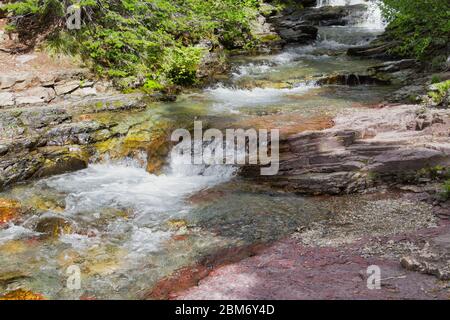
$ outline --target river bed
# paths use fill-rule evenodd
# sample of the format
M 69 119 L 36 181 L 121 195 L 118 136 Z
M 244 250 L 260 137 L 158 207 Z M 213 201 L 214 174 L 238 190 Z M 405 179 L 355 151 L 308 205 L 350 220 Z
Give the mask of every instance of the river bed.
M 50 299 L 139 299 L 145 297 L 155 283 L 179 269 L 196 263 L 207 255 L 228 248 L 270 243 L 288 236 L 301 227 L 324 218 L 329 212 L 318 200 L 267 188 L 239 178 L 237 167 L 221 165 L 207 166 L 186 165 L 178 158 L 169 158 L 161 174 L 151 174 L 146 172 L 145 156 L 125 159 L 98 159 L 86 169 L 17 186 L 0 194 L 0 197 L 16 199 L 29 210 L 20 221 L 0 228 L 0 276 L 0 294 L 19 288 L 26 288 Z M 339 112 L 378 104 L 393 88 L 389 86 L 367 85 L 354 86 L 338 85 L 319 86 L 316 81 L 323 76 L 341 72 L 360 73 L 380 61 L 351 58 L 345 55 L 346 48 L 366 43 L 382 31 L 374 27 L 371 14 L 371 24 L 346 27 L 324 27 L 320 29 L 320 39 L 313 45 L 288 47 L 276 54 L 233 58 L 233 67 L 227 80 L 206 89 L 183 94 L 176 102 L 152 104 L 145 111 L 117 114 L 114 118 L 141 119 L 154 113 L 179 125 L 198 119 L 206 121 L 208 126 L 217 128 L 270 125 L 276 127 L 298 126 L 313 119 L 317 129 Z M 67 289 L 67 269 L 74 265 L 81 269 L 81 290 Z

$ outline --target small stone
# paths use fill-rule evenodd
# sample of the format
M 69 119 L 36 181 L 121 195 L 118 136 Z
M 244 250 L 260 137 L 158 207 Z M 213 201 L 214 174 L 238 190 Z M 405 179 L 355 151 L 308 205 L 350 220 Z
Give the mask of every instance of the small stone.
M 410 271 L 419 271 L 421 270 L 421 266 L 420 262 L 413 258 L 408 256 L 404 257 L 402 257 L 400 263 L 403 268 Z

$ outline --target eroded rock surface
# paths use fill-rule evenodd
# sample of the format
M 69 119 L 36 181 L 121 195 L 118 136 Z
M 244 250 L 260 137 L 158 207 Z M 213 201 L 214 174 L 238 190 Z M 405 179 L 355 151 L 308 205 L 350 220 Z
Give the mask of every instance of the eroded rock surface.
M 359 192 L 364 192 L 378 186 L 392 186 L 413 181 L 418 183 L 421 178 L 421 170 L 431 169 L 437 166 L 448 167 L 450 163 L 450 112 L 443 110 L 431 110 L 418 106 L 405 105 L 373 110 L 365 110 L 337 117 L 333 128 L 321 131 L 310 131 L 291 136 L 280 143 L 280 170 L 276 176 L 260 176 L 258 168 L 249 166 L 242 171 L 243 176 L 267 182 L 280 187 L 306 194 L 337 194 Z
M 84 117 L 83 114 L 95 114 L 109 111 L 113 116 L 115 112 L 141 109 L 145 106 L 141 95 L 104 95 L 100 97 L 86 98 L 77 102 L 69 102 L 40 106 L 8 109 L 0 111 L 0 188 L 19 182 L 34 178 L 38 178 L 77 170 L 85 168 L 90 158 L 95 152 L 95 144 L 105 142 L 117 137 L 125 136 L 135 123 L 131 122 L 128 127 L 113 120 L 94 119 L 95 115 Z

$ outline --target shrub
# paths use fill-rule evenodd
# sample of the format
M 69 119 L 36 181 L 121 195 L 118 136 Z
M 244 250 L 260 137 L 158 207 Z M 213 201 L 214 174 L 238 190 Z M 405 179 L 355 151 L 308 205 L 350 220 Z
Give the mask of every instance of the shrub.
M 445 99 L 448 98 L 450 90 L 450 79 L 446 81 L 440 83 L 434 84 L 434 86 L 436 90 L 428 93 L 429 96 L 435 104 L 439 105 L 445 102 Z
M 173 84 L 191 85 L 196 82 L 195 73 L 203 52 L 195 47 L 201 39 L 208 39 L 216 45 L 220 42 L 226 47 L 231 48 L 251 42 L 250 25 L 257 15 L 261 0 L 82 0 L 78 1 L 72 0 L 61 1 L 55 0 L 19 0 L 5 6 L 9 14 L 10 27 L 14 28 L 23 40 L 30 40 L 30 45 L 34 45 L 38 35 L 45 35 L 46 47 L 53 51 L 80 55 L 95 71 L 102 75 L 122 79 L 134 79 L 133 84 L 141 86 L 155 81 L 165 86 Z M 68 30 L 64 28 L 65 22 L 64 13 L 69 5 L 78 3 L 82 11 L 82 30 Z
M 428 60 L 430 56 L 435 57 L 449 52 L 447 47 L 450 39 L 450 15 L 449 4 L 447 0 L 383 0 L 384 5 L 383 10 L 385 16 L 390 23 L 388 29 L 399 43 L 391 52 L 400 56 L 411 57 L 423 60 Z

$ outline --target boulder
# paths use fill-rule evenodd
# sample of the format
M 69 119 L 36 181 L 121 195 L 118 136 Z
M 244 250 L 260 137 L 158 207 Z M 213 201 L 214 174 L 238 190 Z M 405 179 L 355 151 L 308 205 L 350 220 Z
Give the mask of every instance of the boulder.
M 296 25 L 294 28 L 279 29 L 279 34 L 282 39 L 288 43 L 308 43 L 313 41 L 317 39 L 318 31 L 316 27 L 308 25 Z
M 300 193 L 311 194 L 340 194 L 362 192 L 375 187 L 398 185 L 420 181 L 420 172 L 437 166 L 450 167 L 450 111 L 442 110 L 436 111 L 422 110 L 420 106 L 406 105 L 358 112 L 354 114 L 341 116 L 334 119 L 335 124 L 333 128 L 320 131 L 312 131 L 290 136 L 280 141 L 279 173 L 273 176 L 261 176 L 259 166 L 244 166 L 241 172 L 242 176 Z

